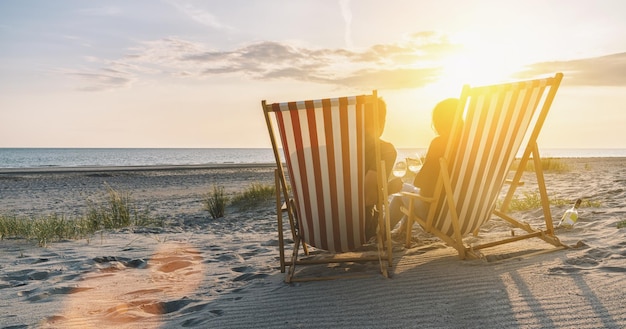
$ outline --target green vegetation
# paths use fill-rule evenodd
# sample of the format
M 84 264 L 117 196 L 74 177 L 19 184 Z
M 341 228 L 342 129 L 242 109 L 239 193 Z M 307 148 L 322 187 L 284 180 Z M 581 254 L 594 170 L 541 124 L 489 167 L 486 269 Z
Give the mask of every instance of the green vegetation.
M 89 238 L 98 231 L 131 227 L 147 227 L 164 226 L 164 221 L 151 218 L 147 207 L 144 211 L 138 211 L 130 193 L 126 191 L 119 191 L 106 184 L 106 192 L 103 198 L 103 202 L 96 202 L 92 200 L 87 200 L 87 210 L 83 216 L 72 218 L 57 214 L 46 215 L 34 217 L 0 214 L 0 239 L 11 238 L 24 239 L 36 241 L 40 246 L 44 246 L 51 242 L 56 241 Z M 243 209 L 248 209 L 261 205 L 266 201 L 271 200 L 275 197 L 275 186 L 253 183 L 250 187 L 232 197 L 230 205 Z M 223 217 L 226 206 L 229 200 L 225 194 L 223 187 L 214 186 L 212 192 L 208 193 L 203 201 L 205 208 L 213 218 Z
M 242 192 L 236 194 L 229 199 L 224 192 L 224 187 L 220 186 L 213 186 L 213 191 L 206 194 L 203 201 L 205 210 L 207 210 L 213 219 L 223 217 L 227 205 L 233 206 L 243 210 L 251 209 L 260 205 L 265 201 L 274 199 L 276 195 L 276 188 L 272 185 L 267 185 L 259 183 L 252 183 L 247 189 Z
M 276 191 L 275 186 L 271 185 L 267 185 L 259 183 L 254 183 L 248 188 L 240 193 L 235 195 L 232 199 L 230 204 L 237 207 L 241 209 L 249 209 L 260 205 L 265 201 L 274 199 Z
M 570 171 L 570 167 L 560 158 L 553 158 L 547 157 L 549 158 L 541 158 L 541 167 L 543 171 L 547 171 L 559 173 L 562 173 Z M 531 158 L 527 163 L 525 171 L 535 172 L 535 167 L 534 162 Z M 512 170 L 516 170 L 519 166 L 519 160 L 515 160 L 511 167 Z
M 8 215 L 0 215 L 0 238 L 22 238 L 36 241 L 41 246 L 45 246 L 48 242 L 66 239 L 76 239 L 85 237 L 93 233 L 89 228 L 88 223 L 85 218 L 72 220 L 55 214 L 32 219 Z
M 622 220 L 624 221 L 618 222 L 617 227 L 619 229 L 626 227 L 626 220 Z
M 243 191 L 235 194 L 230 199 L 225 195 L 223 187 L 214 186 L 212 192 L 206 194 L 203 202 L 205 211 L 206 209 L 214 220 L 216 218 L 224 217 L 226 205 L 232 206 L 242 210 L 246 210 L 263 205 L 265 201 L 274 200 L 276 191 L 275 187 L 276 186 L 258 183 L 253 183 Z
M 211 193 L 207 193 L 203 201 L 205 210 L 207 210 L 213 219 L 220 218 L 224 216 L 225 212 L 225 207 L 228 200 L 224 193 L 224 187 L 213 186 L 213 190 Z
M 152 219 L 148 215 L 148 211 L 138 212 L 131 198 L 130 193 L 116 190 L 107 185 L 106 203 L 100 204 L 88 200 L 88 209 L 84 217 L 70 218 L 61 215 L 55 214 L 33 218 L 20 217 L 13 215 L 0 215 L 0 239 L 9 238 L 20 238 L 37 241 L 40 246 L 44 246 L 49 242 L 67 239 L 75 239 L 88 238 L 96 232 L 103 229 L 113 229 L 134 226 L 162 226 L 164 222 Z
M 531 193 L 529 192 L 525 192 L 522 197 L 515 196 L 511 201 L 508 209 L 512 211 L 524 211 L 536 209 L 541 208 L 542 205 L 540 196 L 538 192 Z M 550 205 L 557 206 L 572 205 L 574 201 L 566 199 L 553 197 L 549 197 L 549 201 Z M 594 207 L 596 208 L 601 206 L 601 203 L 599 201 L 587 200 L 583 200 L 579 208 Z M 502 200 L 498 200 L 497 205 L 498 208 L 502 205 Z
M 90 230 L 96 231 L 102 229 L 113 229 L 131 226 L 149 226 L 156 223 L 150 219 L 147 208 L 144 212 L 138 212 L 136 208 L 129 192 L 125 191 L 118 191 L 106 185 L 107 202 L 103 204 L 96 204 L 95 202 L 88 200 L 88 209 L 86 217 Z
M 104 197 L 104 202 L 99 203 L 92 200 L 87 200 L 87 209 L 85 215 L 73 219 L 59 214 L 45 215 L 32 218 L 21 216 L 0 214 L 0 239 L 11 238 L 19 238 L 36 241 L 39 245 L 44 246 L 50 242 L 68 239 L 75 239 L 88 238 L 95 233 L 102 230 L 130 227 L 147 227 L 164 226 L 164 221 L 151 218 L 147 207 L 144 211 L 138 211 L 130 193 L 126 191 L 119 191 L 107 185 Z M 244 209 L 248 209 L 260 205 L 267 200 L 273 199 L 275 195 L 275 186 L 253 183 L 250 187 L 232 198 L 231 205 Z M 214 186 L 212 192 L 207 194 L 204 200 L 205 209 L 209 212 L 212 218 L 222 218 L 229 199 L 225 195 L 223 187 Z

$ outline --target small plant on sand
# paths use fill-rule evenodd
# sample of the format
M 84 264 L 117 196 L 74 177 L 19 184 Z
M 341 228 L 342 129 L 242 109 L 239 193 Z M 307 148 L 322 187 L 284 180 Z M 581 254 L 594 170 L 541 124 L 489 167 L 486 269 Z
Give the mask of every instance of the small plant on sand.
M 84 219 L 70 219 L 60 215 L 55 214 L 29 221 L 32 223 L 32 237 L 37 241 L 40 246 L 45 246 L 48 242 L 64 240 L 65 239 L 76 239 L 84 237 L 91 233 L 86 226 Z
M 31 218 L 0 214 L 0 239 L 9 238 L 20 238 L 37 241 L 39 245 L 44 246 L 49 242 L 70 239 L 88 238 L 98 230 L 121 228 L 131 226 L 161 226 L 165 223 L 149 218 L 147 209 L 143 212 L 138 212 L 128 192 L 120 192 L 106 185 L 106 203 L 98 204 L 87 199 L 88 209 L 84 216 L 76 218 L 69 218 L 63 215 L 53 214 Z
M 87 227 L 85 218 L 73 219 L 67 218 L 61 215 L 54 214 L 35 218 L 21 218 L 16 216 L 0 215 L 0 238 L 20 238 L 37 241 L 40 246 L 46 246 L 49 242 L 67 239 L 75 239 L 82 238 L 93 233 Z
M 30 233 L 31 227 L 31 223 L 26 219 L 20 218 L 14 215 L 0 215 L 0 239 L 15 237 L 27 237 Z
M 525 192 L 522 197 L 515 196 L 511 201 L 508 210 L 515 211 L 523 211 L 537 209 L 542 207 L 541 199 L 538 192 L 530 193 L 532 192 Z M 570 205 L 574 203 L 570 200 L 561 198 L 553 197 L 549 197 L 549 204 L 555 206 L 561 206 Z M 585 199 L 581 202 L 580 208 L 593 207 L 597 208 L 601 206 L 601 202 L 597 201 Z M 497 208 L 500 208 L 502 204 L 502 200 L 497 200 Z
M 626 220 L 622 220 L 621 222 L 618 222 L 617 227 L 619 229 L 626 227 Z
M 124 191 L 118 191 L 106 184 L 106 198 L 108 202 L 99 205 L 92 201 L 88 200 L 88 209 L 86 217 L 88 224 L 92 230 L 121 228 L 147 222 L 147 210 L 142 213 L 138 212 L 132 199 L 130 192 Z
M 515 196 L 511 201 L 508 209 L 512 211 L 522 211 L 526 210 L 535 209 L 541 207 L 541 199 L 537 193 L 533 193 L 525 192 L 522 197 Z M 498 208 L 502 205 L 498 202 Z
M 231 201 L 231 205 L 235 206 L 241 209 L 249 209 L 253 207 L 257 206 L 268 200 L 274 199 L 276 193 L 275 186 L 271 185 L 264 184 L 258 183 L 252 183 L 247 189 L 242 192 L 237 194 L 233 197 Z
M 562 173 L 570 171 L 570 167 L 564 162 L 559 158 L 553 158 L 547 157 L 549 158 L 541 158 L 541 167 L 543 171 L 547 171 L 559 173 Z M 535 172 L 535 167 L 534 162 L 531 158 L 527 163 L 525 171 Z M 515 170 L 519 167 L 519 160 L 515 160 L 510 169 Z
M 213 190 L 211 193 L 207 193 L 203 201 L 204 207 L 209 213 L 213 219 L 224 217 L 225 211 L 225 207 L 228 199 L 225 195 L 224 191 L 224 187 L 220 186 L 213 186 Z

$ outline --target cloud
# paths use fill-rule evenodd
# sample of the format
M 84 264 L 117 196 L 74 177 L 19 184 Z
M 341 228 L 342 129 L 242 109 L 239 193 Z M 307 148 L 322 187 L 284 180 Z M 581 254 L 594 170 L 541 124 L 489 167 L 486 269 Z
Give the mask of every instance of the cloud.
M 84 69 L 80 70 L 70 69 L 64 69 L 56 70 L 56 74 L 63 74 L 79 81 L 78 90 L 83 91 L 96 92 L 127 88 L 131 87 L 133 82 L 137 81 L 137 72 L 141 72 L 145 73 L 154 74 L 155 72 L 143 67 L 139 67 L 135 65 L 121 61 L 110 61 L 106 62 L 92 56 L 87 56 L 84 58 L 87 63 L 94 63 L 98 65 L 102 65 L 102 67 L 94 69 Z
M 184 14 L 191 18 L 193 20 L 203 25 L 219 30 L 228 29 L 232 28 L 220 22 L 218 18 L 209 12 L 194 6 L 188 3 L 180 3 L 176 1 L 168 1 L 168 3 Z
M 90 73 L 86 72 L 66 72 L 66 74 L 85 82 L 77 89 L 84 91 L 103 91 L 122 88 L 129 87 L 133 81 L 132 77 L 126 76 L 126 75 L 111 69 L 103 69 L 102 71 Z
M 317 49 L 298 47 L 283 43 L 268 41 L 247 45 L 231 51 L 210 51 L 187 53 L 180 57 L 183 61 L 193 62 L 195 66 L 204 68 L 200 73 L 201 75 L 240 74 L 253 79 L 284 79 L 331 84 L 340 84 L 354 87 L 401 88 L 412 88 L 422 86 L 435 80 L 441 69 L 431 65 L 434 59 L 457 51 L 458 47 L 440 38 L 435 38 L 433 34 L 416 34 L 401 43 L 387 44 L 380 44 L 361 50 L 335 49 Z
M 554 61 L 537 63 L 527 66 L 527 69 L 515 75 L 519 78 L 524 78 L 557 72 L 564 72 L 564 80 L 568 85 L 585 86 L 626 86 L 626 52 L 624 53 L 618 53 L 605 56 L 573 60 L 565 61 Z
M 338 83 L 343 85 L 347 85 L 363 89 L 374 89 L 378 88 L 391 89 L 416 88 L 435 82 L 441 73 L 442 68 L 420 68 L 416 69 L 406 68 L 400 68 L 389 70 L 364 70 L 356 72 L 349 76 L 335 81 L 324 81 L 327 83 Z
M 377 44 L 365 49 L 353 50 L 338 48 L 310 48 L 272 41 L 266 41 L 244 45 L 230 50 L 211 50 L 204 44 L 173 37 L 143 42 L 129 50 L 128 54 L 119 59 L 99 62 L 103 67 L 82 72 L 71 71 L 66 74 L 82 79 L 81 89 L 90 91 L 125 88 L 137 80 L 166 75 L 174 78 L 197 79 L 227 75 L 239 76 L 247 79 L 272 80 L 289 80 L 338 85 L 349 87 L 386 89 L 413 88 L 423 86 L 435 80 L 440 73 L 441 69 L 433 65 L 434 60 L 459 50 L 459 46 L 449 43 L 446 38 L 434 33 L 421 33 L 410 35 L 400 42 L 387 44 Z M 96 61 L 93 56 L 89 57 L 89 64 L 93 65 Z
M 253 80 L 286 80 L 335 85 L 363 89 L 390 89 L 419 88 L 438 80 L 443 70 L 441 60 L 463 50 L 461 45 L 450 42 L 446 37 L 434 32 L 423 32 L 409 35 L 400 42 L 374 45 L 370 47 L 356 50 L 340 48 L 311 48 L 273 41 L 264 41 L 245 45 L 231 49 L 211 49 L 205 44 L 172 37 L 143 42 L 134 47 L 122 58 L 95 63 L 101 67 L 88 70 L 67 70 L 63 72 L 81 80 L 81 90 L 96 91 L 130 87 L 135 81 L 168 77 L 174 79 L 207 79 L 228 75 Z M 526 78 L 560 71 L 565 73 L 565 81 L 570 85 L 613 86 L 626 85 L 626 52 L 612 55 L 583 59 L 534 63 L 515 75 L 516 78 Z M 91 66 L 97 61 L 92 57 L 88 57 Z

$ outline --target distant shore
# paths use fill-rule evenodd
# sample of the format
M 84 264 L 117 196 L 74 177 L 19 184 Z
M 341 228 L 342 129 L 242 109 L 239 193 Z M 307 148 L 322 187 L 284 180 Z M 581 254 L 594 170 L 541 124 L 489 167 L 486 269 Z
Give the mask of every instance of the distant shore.
M 254 168 L 276 168 L 275 162 L 267 163 L 217 163 L 199 164 L 177 165 L 148 165 L 126 166 L 58 166 L 20 168 L 0 168 L 0 175 L 7 174 L 35 174 L 58 173 L 84 173 L 126 171 L 159 171 L 192 170 L 219 169 Z M 626 164 L 626 157 L 550 157 L 543 156 L 542 158 L 549 158 L 560 159 L 567 163 L 571 162 L 575 163 L 589 161 L 595 162 L 597 161 L 611 163 L 618 162 L 622 162 Z
M 12 174 L 35 173 L 43 174 L 48 173 L 87 173 L 100 172 L 123 171 L 152 171 L 175 170 L 214 169 L 237 168 L 257 168 L 276 167 L 276 163 L 217 163 L 213 164 L 181 165 L 157 165 L 135 166 L 88 166 L 66 167 L 53 167 L 13 168 L 0 168 L 0 174 Z
M 253 164 L 274 163 L 274 156 L 272 148 L 0 148 L 0 169 L 5 168 L 55 168 L 68 167 L 72 168 L 93 167 L 111 167 L 126 166 L 131 167 L 140 166 L 176 166 L 181 165 L 218 166 L 234 164 Z M 561 149 L 557 148 L 540 148 L 541 157 L 564 158 L 611 157 L 626 157 L 626 148 L 578 148 L 574 149 L 570 148 Z M 416 148 L 398 147 L 398 159 L 403 159 L 407 157 L 414 157 L 418 154 L 423 156 L 426 152 L 425 148 L 414 147 Z

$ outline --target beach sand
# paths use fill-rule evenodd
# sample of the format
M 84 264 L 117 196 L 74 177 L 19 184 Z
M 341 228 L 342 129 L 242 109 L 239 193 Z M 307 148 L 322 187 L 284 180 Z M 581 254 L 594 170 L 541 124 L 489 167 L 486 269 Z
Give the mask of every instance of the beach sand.
M 202 197 L 215 186 L 224 186 L 227 196 L 242 191 L 252 183 L 274 184 L 273 166 L 253 166 L 134 168 L 85 168 L 78 170 L 0 171 L 0 213 L 33 216 L 55 213 L 78 217 L 86 211 L 86 199 L 98 200 L 104 193 L 106 185 L 130 192 L 137 205 L 171 225 L 163 229 L 126 229 L 99 233 L 86 240 L 54 242 L 40 248 L 34 242 L 12 239 L 0 240 L 0 328 L 370 328 L 626 328 L 626 228 L 618 229 L 617 223 L 626 219 L 626 159 L 614 158 L 562 159 L 572 170 L 565 173 L 546 173 L 549 196 L 571 200 L 582 198 L 600 202 L 599 208 L 581 208 L 579 221 L 573 229 L 557 229 L 559 238 L 573 248 L 529 255 L 554 247 L 534 239 L 486 250 L 484 260 L 459 260 L 453 249 L 414 226 L 417 244 L 408 250 L 397 245 L 391 279 L 384 278 L 377 272 L 379 264 L 348 264 L 334 267 L 318 266 L 303 269 L 304 274 L 333 273 L 372 274 L 361 278 L 286 284 L 278 263 L 275 205 L 271 202 L 252 209 L 243 210 L 228 207 L 224 218 L 212 219 L 202 207 Z M 469 237 L 468 241 L 482 241 L 511 233 L 508 224 L 494 218 L 483 227 L 478 237 Z M 540 211 L 533 210 L 515 214 L 532 224 L 541 223 Z M 525 185 L 520 192 L 533 191 L 533 176 L 528 172 Z M 555 222 L 568 206 L 553 206 Z

